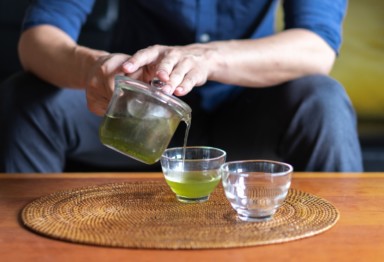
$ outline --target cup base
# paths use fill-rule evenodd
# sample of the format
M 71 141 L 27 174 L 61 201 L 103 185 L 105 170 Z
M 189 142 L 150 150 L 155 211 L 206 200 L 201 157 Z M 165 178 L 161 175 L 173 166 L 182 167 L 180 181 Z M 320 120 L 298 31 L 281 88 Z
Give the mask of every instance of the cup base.
M 247 216 L 239 214 L 238 213 L 238 218 L 243 221 L 252 222 L 263 222 L 268 221 L 272 219 L 273 215 L 262 216 L 256 217 Z
M 180 196 L 176 196 L 176 197 L 179 202 L 188 203 L 199 203 L 206 202 L 209 198 L 209 196 L 207 196 L 196 198 L 191 198 Z

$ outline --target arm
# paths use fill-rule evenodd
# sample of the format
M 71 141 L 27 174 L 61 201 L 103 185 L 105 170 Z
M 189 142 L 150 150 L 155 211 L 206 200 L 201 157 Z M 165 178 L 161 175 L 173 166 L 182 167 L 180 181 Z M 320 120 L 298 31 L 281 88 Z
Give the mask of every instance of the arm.
M 34 73 L 42 79 L 58 87 L 86 89 L 87 104 L 90 110 L 97 114 L 102 115 L 106 108 L 113 90 L 114 75 L 121 72 L 121 63 L 130 56 L 121 54 L 110 54 L 104 51 L 96 50 L 81 46 L 76 43 L 81 29 L 92 9 L 94 4 L 94 0 L 68 0 L 64 1 L 56 0 L 33 0 L 29 5 L 24 19 L 22 28 L 23 32 L 19 41 L 19 57 L 24 69 Z
M 48 25 L 42 25 L 28 29 L 22 33 L 19 43 L 19 58 L 24 69 L 35 74 L 44 80 L 53 84 L 59 87 L 80 88 L 85 88 L 87 81 L 85 72 L 89 71 L 93 64 L 101 57 L 108 54 L 106 52 L 95 50 L 80 46 L 65 33 L 56 27 Z
M 225 43 L 212 43 L 217 49 L 216 59 L 212 59 L 214 63 L 208 79 L 231 84 L 252 87 L 262 87 L 271 86 L 310 74 L 328 74 L 332 68 L 335 58 L 335 53 L 329 45 L 321 38 L 312 32 L 304 29 L 291 29 L 272 36 L 257 40 L 246 40 L 232 41 Z
M 156 63 L 157 76 L 169 85 L 164 87 L 167 92 L 177 95 L 185 95 L 195 86 L 203 85 L 207 80 L 211 80 L 229 84 L 251 87 L 262 87 L 271 86 L 309 74 L 328 74 L 331 69 L 335 59 L 335 51 L 320 37 L 307 29 L 291 29 L 262 39 L 221 41 L 204 44 L 194 44 L 182 47 L 153 46 L 140 51 L 134 55 L 122 66 L 126 73 L 131 73 L 143 66 Z
M 87 100 L 87 104 L 90 111 L 99 115 L 103 115 L 113 91 L 113 86 L 114 76 L 121 72 L 121 64 L 130 56 L 122 54 L 110 54 L 104 51 L 97 50 L 78 45 L 70 36 L 54 26 L 48 25 L 39 25 L 28 29 L 22 33 L 19 43 L 19 54 L 20 60 L 24 69 L 33 73 L 42 79 L 59 87 L 86 89 Z

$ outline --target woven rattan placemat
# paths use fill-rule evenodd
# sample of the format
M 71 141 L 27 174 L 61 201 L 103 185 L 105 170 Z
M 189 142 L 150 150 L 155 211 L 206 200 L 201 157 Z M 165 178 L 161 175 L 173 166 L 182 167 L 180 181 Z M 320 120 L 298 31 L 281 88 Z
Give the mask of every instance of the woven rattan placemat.
M 165 182 L 144 181 L 109 184 L 75 189 L 54 193 L 40 198 L 28 204 L 21 212 L 21 219 L 26 227 L 40 234 L 56 239 L 79 243 L 113 247 L 144 248 L 175 249 L 195 249 L 241 247 L 285 242 L 315 235 L 332 227 L 337 221 L 339 217 L 339 212 L 331 203 L 319 197 L 291 188 L 284 204 L 277 212 L 272 220 L 265 222 L 244 222 L 238 219 L 235 212 L 225 198 L 222 186 L 218 186 L 207 202 L 195 204 L 179 203 Z

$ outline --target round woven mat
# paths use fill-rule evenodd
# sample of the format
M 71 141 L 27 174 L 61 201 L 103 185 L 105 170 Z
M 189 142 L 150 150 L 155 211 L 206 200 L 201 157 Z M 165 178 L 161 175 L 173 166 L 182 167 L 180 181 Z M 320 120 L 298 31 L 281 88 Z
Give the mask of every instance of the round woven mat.
M 244 222 L 238 219 L 236 214 L 225 197 L 222 186 L 218 186 L 207 202 L 195 204 L 187 204 L 178 202 L 173 194 L 164 182 L 145 181 L 109 184 L 76 189 L 54 193 L 38 199 L 28 204 L 21 212 L 21 218 L 25 226 L 38 233 L 53 238 L 78 243 L 115 247 L 177 249 L 195 249 L 241 247 L 285 242 L 315 235 L 332 227 L 337 221 L 339 217 L 339 212 L 333 205 L 322 198 L 291 188 L 284 204 L 280 208 L 272 219 L 266 222 Z

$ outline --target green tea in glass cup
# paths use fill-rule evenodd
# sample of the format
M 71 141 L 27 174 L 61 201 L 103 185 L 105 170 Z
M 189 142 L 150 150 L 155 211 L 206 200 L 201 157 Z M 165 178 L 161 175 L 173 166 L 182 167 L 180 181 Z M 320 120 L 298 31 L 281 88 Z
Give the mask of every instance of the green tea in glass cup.
M 226 159 L 226 152 L 217 148 L 202 146 L 193 146 L 189 147 L 183 147 L 169 148 L 165 150 L 160 160 L 165 179 L 171 190 L 175 193 L 177 200 L 186 203 L 193 203 L 204 202 L 208 200 L 210 195 L 219 183 L 221 178 L 219 173 L 219 169 Z

